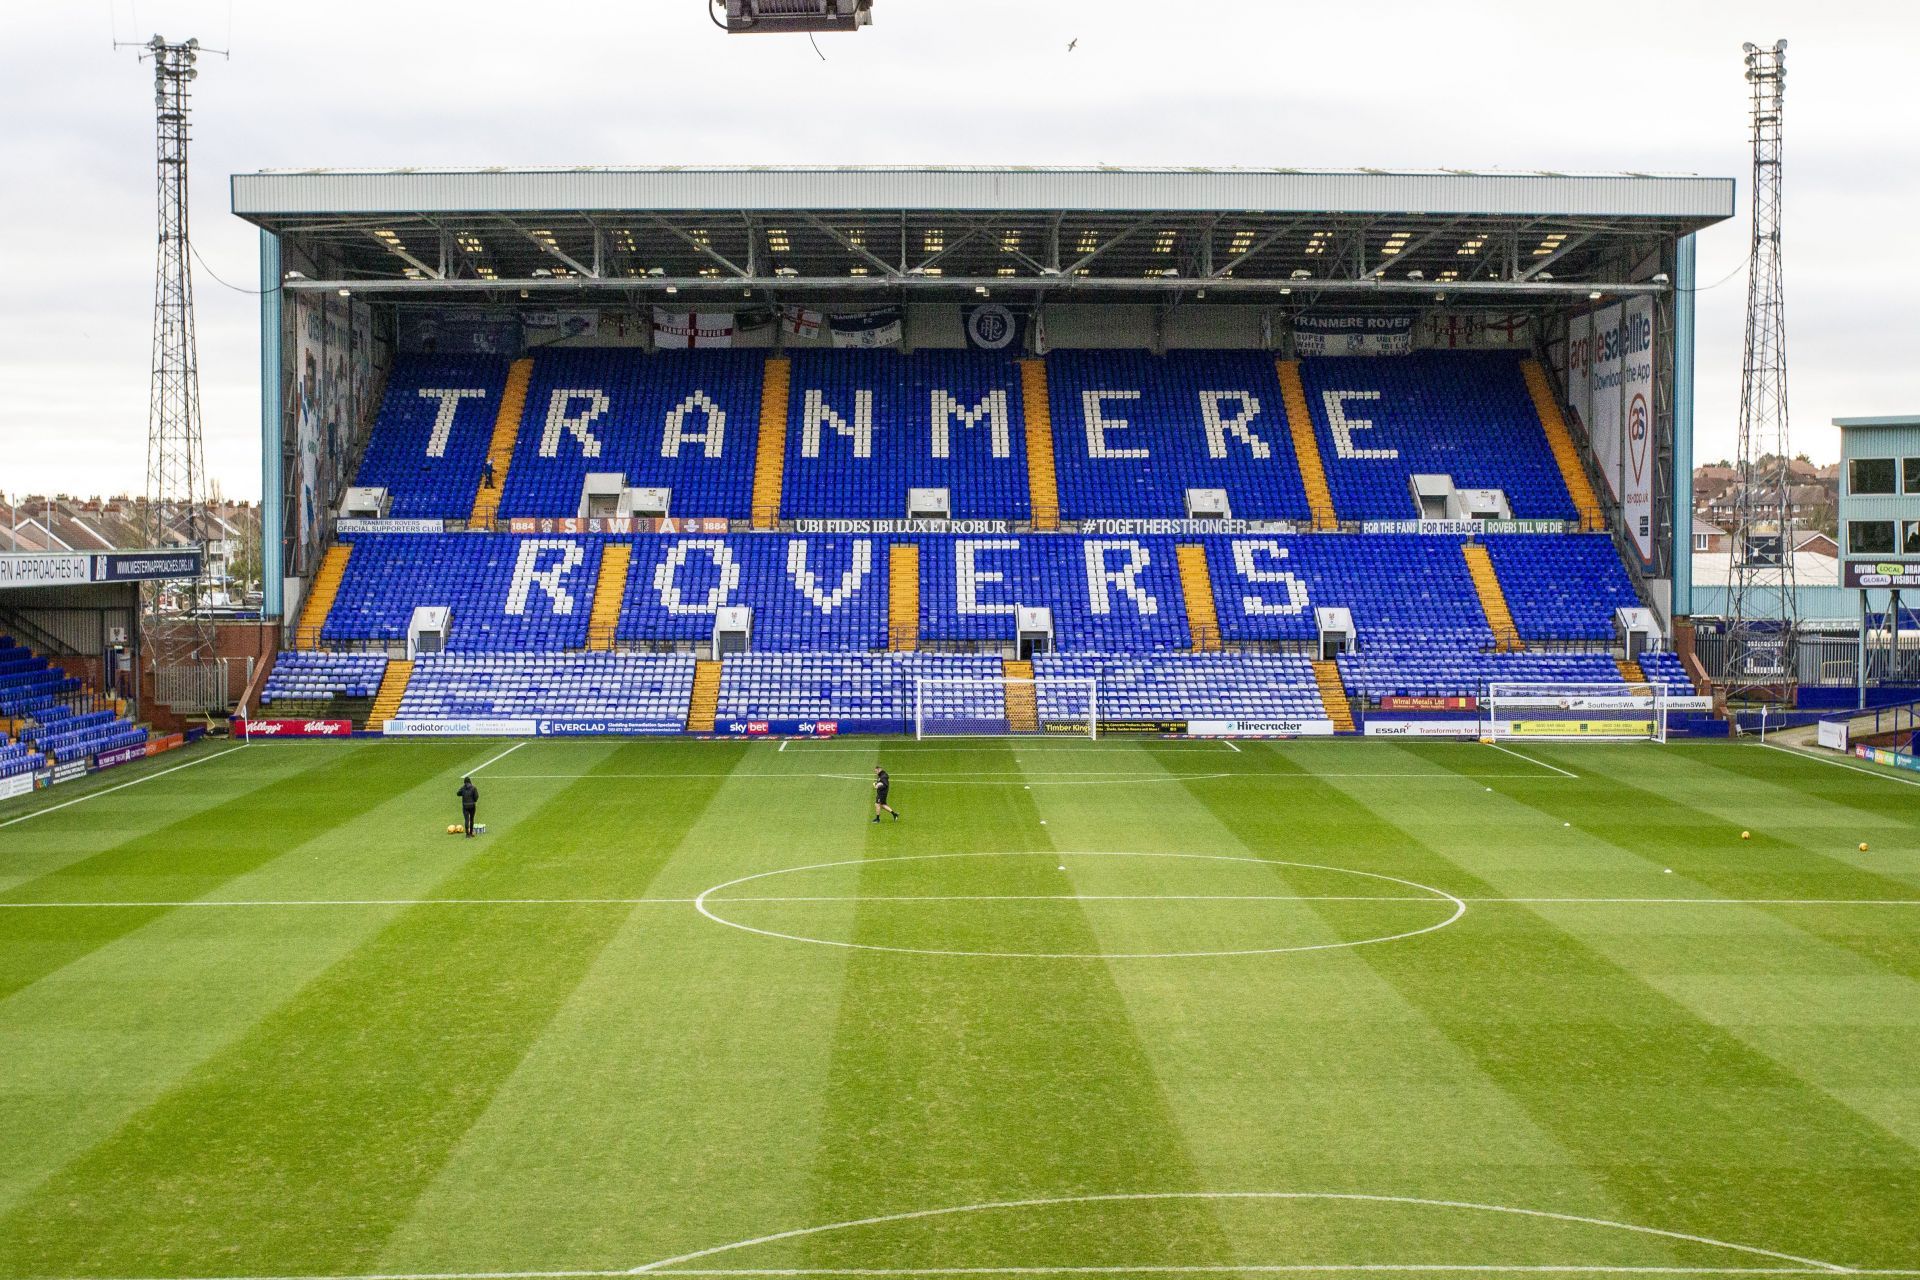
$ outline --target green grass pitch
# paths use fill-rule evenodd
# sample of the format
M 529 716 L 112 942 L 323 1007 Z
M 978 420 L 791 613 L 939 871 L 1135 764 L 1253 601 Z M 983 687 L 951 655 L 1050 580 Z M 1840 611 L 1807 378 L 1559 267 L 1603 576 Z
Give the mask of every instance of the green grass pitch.
M 1750 744 L 1598 745 L 850 740 L 813 742 L 423 741 L 205 746 L 0 808 L 0 1278 L 923 1275 L 1072 1276 L 1831 1274 L 1847 1268 L 1920 1276 L 1920 788 L 1892 773 Z M 477 769 L 485 837 L 449 837 L 460 776 Z M 889 767 L 903 821 L 868 822 L 873 765 Z

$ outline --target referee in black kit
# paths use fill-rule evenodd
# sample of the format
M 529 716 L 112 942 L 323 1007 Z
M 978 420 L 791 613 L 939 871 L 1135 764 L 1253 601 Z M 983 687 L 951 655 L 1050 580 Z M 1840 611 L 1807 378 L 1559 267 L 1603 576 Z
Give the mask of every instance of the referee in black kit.
M 874 810 L 872 822 L 880 822 L 880 814 L 883 809 L 897 822 L 901 816 L 888 803 L 890 784 L 890 776 L 884 768 L 876 765 L 874 784 Z

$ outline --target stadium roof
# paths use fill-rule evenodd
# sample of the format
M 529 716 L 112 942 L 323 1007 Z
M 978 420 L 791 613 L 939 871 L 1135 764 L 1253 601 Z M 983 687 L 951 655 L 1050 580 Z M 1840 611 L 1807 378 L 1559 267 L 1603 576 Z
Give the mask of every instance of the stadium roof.
M 1298 291 L 1377 295 L 1452 289 L 1466 295 L 1649 291 L 1628 274 L 1657 242 L 1701 229 L 1732 215 L 1732 179 L 1626 174 L 980 167 L 596 168 L 309 170 L 234 175 L 234 213 L 342 265 L 340 279 L 288 281 L 291 289 L 348 287 L 382 293 L 531 291 L 589 293 L 758 291 L 782 295 L 1007 290 L 1014 294 L 1189 295 L 1212 289 L 1223 300 Z

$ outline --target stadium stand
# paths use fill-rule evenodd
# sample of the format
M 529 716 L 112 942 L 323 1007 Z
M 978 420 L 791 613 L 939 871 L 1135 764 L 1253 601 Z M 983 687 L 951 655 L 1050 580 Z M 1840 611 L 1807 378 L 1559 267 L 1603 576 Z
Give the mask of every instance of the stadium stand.
M 465 519 L 483 475 L 488 443 L 508 373 L 508 361 L 499 357 L 434 355 L 397 357 L 357 476 L 358 485 L 385 487 L 392 498 L 392 518 Z
M 1695 692 L 1695 687 L 1678 654 L 1670 651 L 1642 652 L 1638 659 L 1638 665 L 1647 682 L 1662 686 L 1669 695 L 1680 696 L 1692 696 Z
M 1573 519 L 1578 515 L 1524 377 L 1519 357 L 1507 352 L 1443 352 L 1387 357 L 1327 357 L 1301 361 L 1301 375 L 1335 506 L 1341 519 L 1414 519 L 1420 514 L 1408 481 L 1415 474 L 1449 474 L 1457 488 L 1487 488 L 1503 490 L 1515 519 Z
M 11 741 L 6 735 L 0 733 L 0 779 L 34 772 L 44 766 L 45 755 L 25 744 Z
M 279 656 L 262 689 L 259 701 L 264 705 L 288 701 L 311 702 L 371 698 L 377 690 L 389 662 L 385 654 L 288 651 Z
M 621 641 L 705 641 L 712 636 L 717 609 L 731 604 L 753 608 L 753 648 L 770 651 L 883 649 L 887 646 L 888 540 L 880 537 L 736 535 L 726 536 L 639 539 L 636 543 L 616 633 Z
M 1041 720 L 1063 720 L 1087 715 L 1085 685 L 1063 684 L 1058 680 L 1096 680 L 1098 717 L 1102 720 L 1170 720 L 1256 718 L 1322 720 L 1329 718 L 1308 657 L 1291 654 L 1200 655 L 1120 658 L 1062 654 L 1041 657 L 1034 662 Z
M 788 518 L 907 518 L 910 488 L 947 488 L 954 518 L 1027 520 L 1031 512 L 1025 446 L 1026 428 L 1019 363 L 1009 355 L 949 350 L 903 353 L 881 351 L 802 351 L 792 357 L 781 514 Z
M 1049 606 L 1059 648 L 1092 652 L 1187 649 L 1192 644 L 1180 595 L 1179 573 L 1173 540 L 1162 537 L 1083 538 L 1057 535 L 974 538 L 921 538 L 921 640 L 1012 642 L 1018 606 Z
M 1609 641 L 1615 637 L 1615 609 L 1638 606 L 1639 598 L 1608 535 L 1515 535 L 1490 536 L 1483 543 L 1497 575 L 1520 636 L 1526 640 Z
M 1495 639 L 1479 604 L 1457 538 L 1436 536 L 1331 534 L 1210 536 L 1204 540 L 1222 636 L 1229 641 L 1310 640 L 1317 636 L 1314 607 L 1345 607 L 1351 611 L 1360 648 L 1450 648 L 1473 653 L 1491 646 Z
M 546 350 L 535 358 L 520 429 L 501 492 L 499 514 L 503 517 L 579 517 L 584 480 L 591 473 L 621 473 L 627 488 L 669 488 L 674 515 L 747 519 L 750 513 L 764 358 L 750 351 L 694 351 L 648 354 L 621 349 Z
M 1352 522 L 1418 517 L 1409 477 L 1444 473 L 1459 487 L 1501 489 L 1516 519 L 1587 520 L 1593 513 L 1541 407 L 1541 373 L 1515 353 L 1454 351 L 1279 361 L 1262 351 L 1056 350 L 1044 359 L 959 350 L 754 352 L 561 349 L 508 365 L 499 359 L 418 357 L 397 364 L 359 479 L 392 489 L 396 514 L 460 515 L 491 448 L 505 462 L 501 517 L 574 518 L 589 472 L 620 472 L 627 487 L 668 487 L 676 515 L 725 517 L 767 532 L 646 535 L 356 535 L 334 550 L 299 631 L 308 646 L 398 651 L 416 605 L 450 608 L 449 652 L 400 671 L 379 653 L 283 654 L 261 701 L 320 706 L 384 694 L 382 716 L 563 716 L 709 726 L 713 719 L 836 719 L 910 726 L 914 681 L 931 673 L 1036 676 L 1036 687 L 953 686 L 938 716 L 1020 728 L 1061 713 L 1048 678 L 1099 679 L 1102 719 L 1329 719 L 1344 731 L 1380 696 L 1474 695 L 1490 680 L 1620 682 L 1641 669 L 1613 659 L 1614 610 L 1640 600 L 1608 535 L 1359 533 Z M 949 489 L 954 517 L 1052 525 L 1065 521 L 1186 517 L 1188 489 L 1224 489 L 1236 519 L 1298 521 L 1316 532 L 1155 535 L 774 532 L 776 519 L 903 519 L 911 487 Z M 0 647 L 0 708 L 65 692 L 64 675 Z M 1008 656 L 1019 605 L 1051 608 L 1057 651 L 1028 666 Z M 752 609 L 751 652 L 694 667 L 724 606 Z M 1358 650 L 1315 665 L 1316 606 L 1350 610 Z M 1645 678 L 1691 689 L 1672 654 L 1645 659 Z
M 1603 653 L 1546 652 L 1498 653 L 1409 648 L 1341 654 L 1337 662 L 1347 690 L 1372 702 L 1386 696 L 1459 697 L 1480 695 L 1490 682 L 1563 682 L 1613 684 L 1624 683 L 1612 657 Z
M 999 658 L 980 655 L 938 655 L 893 653 L 870 655 L 836 654 L 751 654 L 730 658 L 722 666 L 718 712 L 720 719 L 829 719 L 888 723 L 911 730 L 918 688 L 928 714 L 948 721 L 961 720 L 1004 731 L 1006 723 Z M 933 678 L 972 681 L 964 684 L 917 686 L 918 679 Z
M 449 649 L 554 652 L 585 647 L 592 593 L 604 539 L 595 536 L 549 537 L 494 534 L 448 535 L 376 535 L 357 539 L 321 636 L 327 642 L 404 641 L 415 606 L 448 607 L 451 611 Z
M 1061 518 L 1185 518 L 1187 488 L 1224 489 L 1236 518 L 1308 520 L 1312 515 L 1282 405 L 1282 391 L 1271 355 L 1256 351 L 1175 351 L 1159 357 L 1140 351 L 1056 351 L 1047 357 L 1046 367 Z
M 656 731 L 678 731 L 685 723 L 692 690 L 695 661 L 691 655 L 573 654 L 516 653 L 512 654 L 437 654 L 417 658 L 399 710 L 400 718 L 561 718 L 651 727 Z

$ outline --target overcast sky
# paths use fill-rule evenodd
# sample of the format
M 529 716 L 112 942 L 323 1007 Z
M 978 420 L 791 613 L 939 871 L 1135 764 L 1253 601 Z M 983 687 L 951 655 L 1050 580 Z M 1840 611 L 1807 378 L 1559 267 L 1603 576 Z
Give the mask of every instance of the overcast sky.
M 0 163 L 9 176 L 0 208 L 7 288 L 0 321 L 0 492 L 138 490 L 144 485 L 153 239 L 151 72 L 109 39 L 194 36 L 233 55 L 202 60 L 195 101 L 193 235 L 205 264 L 231 284 L 257 289 L 257 233 L 228 214 L 228 174 L 268 167 L 669 163 L 984 163 L 1685 171 L 1738 178 L 1740 217 L 1702 236 L 1700 304 L 1697 454 L 1704 461 L 1732 452 L 1737 420 L 1749 184 L 1741 42 L 1789 39 L 1785 253 L 1794 444 L 1821 461 L 1838 454 L 1832 416 L 1920 411 L 1920 285 L 1907 239 L 1920 203 L 1920 112 L 1914 91 L 1920 8 L 1910 0 L 1618 0 L 1605 6 L 1375 0 L 1367 5 L 1237 0 L 878 0 L 873 28 L 820 40 L 824 63 L 804 39 L 726 37 L 709 25 L 702 0 L 467 0 L 459 5 L 402 0 L 62 0 L 44 5 L 5 0 L 0 43 Z M 259 494 L 258 300 L 195 271 L 208 469 L 230 497 Z

